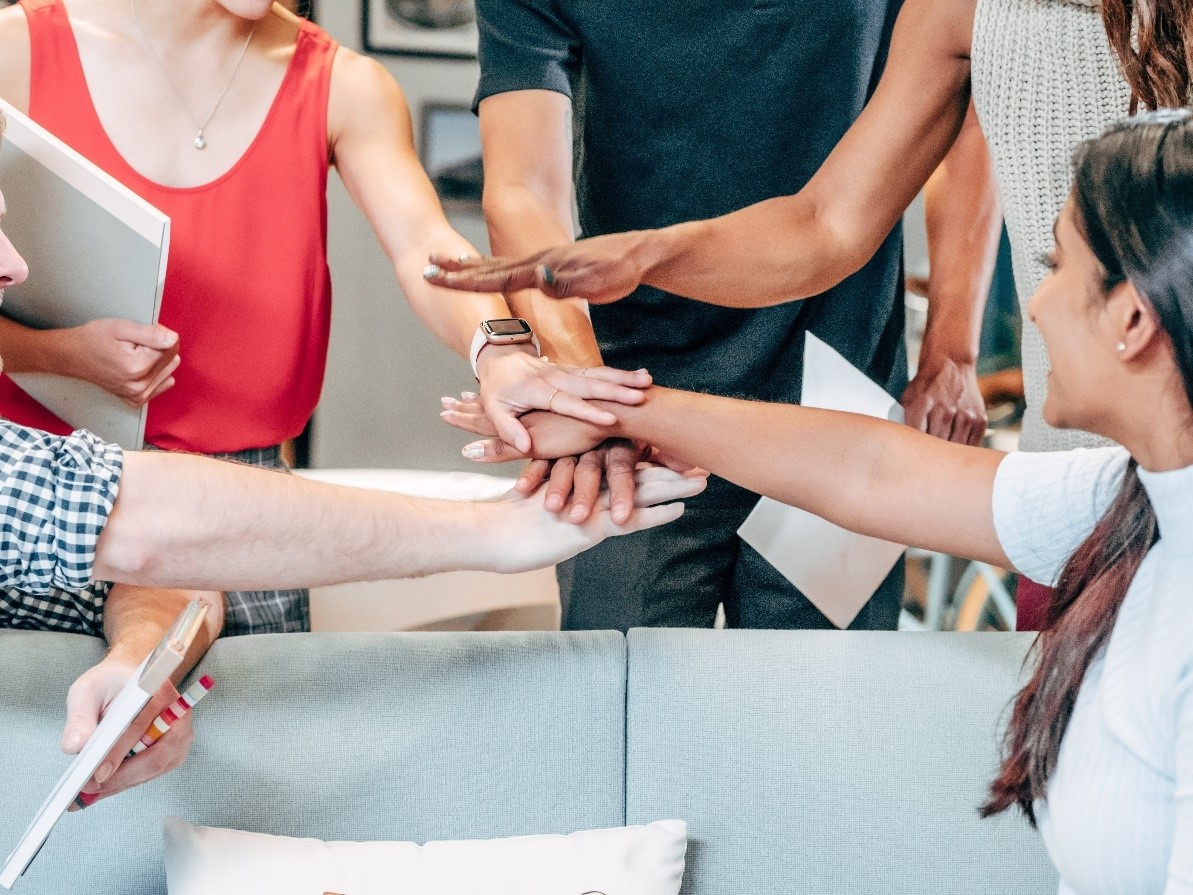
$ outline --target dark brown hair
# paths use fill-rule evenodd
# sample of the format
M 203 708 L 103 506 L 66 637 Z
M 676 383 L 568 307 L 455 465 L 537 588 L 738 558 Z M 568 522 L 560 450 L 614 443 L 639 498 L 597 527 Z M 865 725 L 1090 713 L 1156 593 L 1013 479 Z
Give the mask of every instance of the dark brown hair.
M 1193 405 L 1193 121 L 1188 110 L 1162 110 L 1123 121 L 1077 149 L 1073 195 L 1076 223 L 1101 267 L 1101 291 L 1105 292 L 1128 280 L 1151 307 L 1172 345 L 1186 395 Z M 1085 675 L 1108 641 L 1130 583 L 1158 535 L 1155 514 L 1132 461 L 1128 465 L 1120 491 L 1099 524 L 1066 564 L 1059 578 L 1046 622 L 1032 652 L 1039 661 L 1033 675 L 1016 699 L 1005 739 L 1003 763 L 981 815 L 988 816 L 1018 805 L 1035 825 L 1033 804 L 1044 797 Z
M 1129 112 L 1134 115 L 1140 104 L 1146 109 L 1185 106 L 1190 100 L 1190 78 L 1193 73 L 1193 0 L 1101 0 L 1101 10 L 1106 32 L 1132 94 Z

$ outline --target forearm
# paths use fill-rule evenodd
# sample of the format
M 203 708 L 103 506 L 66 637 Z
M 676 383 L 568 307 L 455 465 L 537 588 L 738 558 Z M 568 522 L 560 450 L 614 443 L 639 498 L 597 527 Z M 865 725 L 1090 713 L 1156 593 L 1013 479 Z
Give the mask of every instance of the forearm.
M 144 586 L 250 590 L 317 586 L 344 582 L 420 576 L 450 569 L 493 569 L 500 535 L 490 523 L 495 505 L 455 503 L 339 487 L 194 456 L 128 452 L 117 502 L 98 543 L 94 577 Z
M 634 252 L 644 272 L 641 282 L 659 289 L 713 304 L 744 308 L 769 306 L 819 295 L 862 267 L 882 239 L 850 243 L 848 236 L 835 231 L 810 197 L 802 194 L 768 200 L 721 217 L 638 233 Z
M 104 632 L 110 648 L 109 658 L 137 665 L 151 652 L 185 607 L 194 599 L 201 599 L 209 606 L 205 622 L 175 676 L 176 683 L 184 678 L 218 637 L 224 622 L 224 602 L 222 593 L 211 591 L 193 591 L 146 588 L 116 583 L 111 589 L 104 606 Z
M 554 246 L 574 242 L 570 200 L 542 197 L 526 186 L 491 184 L 486 186 L 485 215 L 493 254 L 497 256 L 523 257 Z M 539 338 L 543 354 L 558 362 L 584 367 L 597 366 L 603 362 L 588 312 L 587 302 L 581 299 L 553 300 L 535 288 L 511 293 L 507 298 L 514 314 L 529 321 Z
M 804 509 L 851 530 L 876 537 L 1005 563 L 992 523 L 991 492 L 1001 453 L 942 442 L 900 425 L 863 416 L 787 405 L 745 401 L 653 387 L 643 405 L 617 408 L 617 434 L 651 444 L 674 457 L 710 471 L 748 489 Z
M 70 359 L 72 351 L 69 345 L 69 330 L 59 329 L 37 330 L 18 323 L 6 317 L 0 316 L 0 355 L 3 359 L 3 371 L 15 373 L 53 373 L 61 375 L 70 375 Z
M 971 103 L 967 118 L 951 150 L 925 187 L 925 211 L 930 267 L 928 317 L 922 354 L 942 356 L 961 363 L 976 364 L 979 347 L 984 308 L 993 275 L 1001 235 L 1002 217 L 991 157 Z
M 496 293 L 452 292 L 430 285 L 422 275 L 430 255 L 453 257 L 477 255 L 476 249 L 444 222 L 442 226 L 434 227 L 395 262 L 395 275 L 412 308 L 423 322 L 444 344 L 461 356 L 467 358 L 473 337 L 482 320 L 510 317 L 511 311 L 504 298 Z

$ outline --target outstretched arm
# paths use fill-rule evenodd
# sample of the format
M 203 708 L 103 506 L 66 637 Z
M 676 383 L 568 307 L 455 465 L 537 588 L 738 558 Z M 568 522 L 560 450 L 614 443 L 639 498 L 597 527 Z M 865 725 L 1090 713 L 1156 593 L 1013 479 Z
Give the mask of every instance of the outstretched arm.
M 788 405 L 747 401 L 653 387 L 642 406 L 619 409 L 615 433 L 650 443 L 668 455 L 721 476 L 749 490 L 807 510 L 851 530 L 867 535 L 1009 567 L 993 523 L 992 494 L 1001 452 L 950 443 L 897 424 L 853 414 Z M 546 456 L 572 453 L 607 436 L 609 431 L 544 413 L 526 418 L 536 446 Z M 471 444 L 464 452 L 472 459 L 503 463 L 520 457 L 497 438 Z M 471 421 L 463 413 L 457 422 L 484 435 L 486 422 L 473 408 Z
M 745 307 L 766 306 L 817 295 L 856 271 L 870 258 L 944 156 L 962 125 L 969 99 L 969 55 L 975 0 L 907 0 L 897 20 L 888 65 L 872 100 L 808 185 L 799 194 L 765 201 L 725 216 L 657 230 L 598 237 L 510 263 L 459 262 L 444 254 L 433 259 L 440 270 L 429 277 L 435 284 L 509 292 L 534 286 L 555 297 L 581 297 L 596 302 L 616 301 L 643 283 L 714 304 Z
M 608 537 L 668 522 L 682 514 L 682 504 L 670 503 L 700 492 L 704 482 L 662 470 L 640 470 L 636 510 L 625 525 L 613 524 L 606 499 L 583 526 L 559 520 L 535 496 L 491 503 L 459 503 L 335 486 L 195 456 L 131 452 L 124 455 L 124 468 L 115 505 L 98 539 L 92 575 L 96 578 L 152 586 L 240 589 L 284 588 L 416 576 L 461 569 L 513 572 L 546 566 L 569 558 Z
M 513 316 L 502 294 L 484 290 L 453 294 L 429 284 L 422 275 L 428 255 L 476 255 L 475 250 L 450 225 L 415 151 L 409 109 L 399 86 L 377 61 L 340 49 L 333 69 L 328 116 L 333 158 L 349 194 L 368 219 L 391 262 L 398 282 L 416 314 L 441 341 L 463 357 L 469 357 L 474 335 L 483 320 Z M 607 425 L 611 418 L 586 404 L 584 398 L 598 398 L 626 403 L 641 400 L 637 389 L 650 381 L 644 373 L 616 371 L 586 362 L 587 372 L 541 363 L 530 345 L 484 346 L 476 362 L 482 398 L 505 438 L 524 448 L 530 445 L 516 415 L 528 409 L 548 409 Z

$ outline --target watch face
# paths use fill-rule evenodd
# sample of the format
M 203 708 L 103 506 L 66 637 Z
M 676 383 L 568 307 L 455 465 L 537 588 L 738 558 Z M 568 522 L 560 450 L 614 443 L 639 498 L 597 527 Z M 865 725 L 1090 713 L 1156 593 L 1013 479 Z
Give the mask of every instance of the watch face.
M 525 320 L 518 318 L 510 318 L 508 319 L 498 319 L 485 321 L 484 326 L 489 333 L 495 336 L 505 336 L 530 335 L 531 329 Z

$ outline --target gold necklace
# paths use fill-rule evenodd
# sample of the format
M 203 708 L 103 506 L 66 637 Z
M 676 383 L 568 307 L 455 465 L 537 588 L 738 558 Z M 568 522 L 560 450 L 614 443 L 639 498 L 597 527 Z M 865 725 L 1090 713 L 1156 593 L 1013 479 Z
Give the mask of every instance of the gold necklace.
M 211 111 L 201 124 L 193 116 L 175 85 L 142 24 L 137 13 L 136 0 L 130 0 L 130 7 L 133 19 L 143 39 L 169 87 L 174 94 L 179 105 L 195 127 L 197 132 L 193 142 L 195 150 L 204 150 L 208 144 L 204 133 L 208 125 L 216 113 L 234 81 L 249 46 L 255 34 L 259 21 L 255 22 L 240 52 L 229 79 Z

